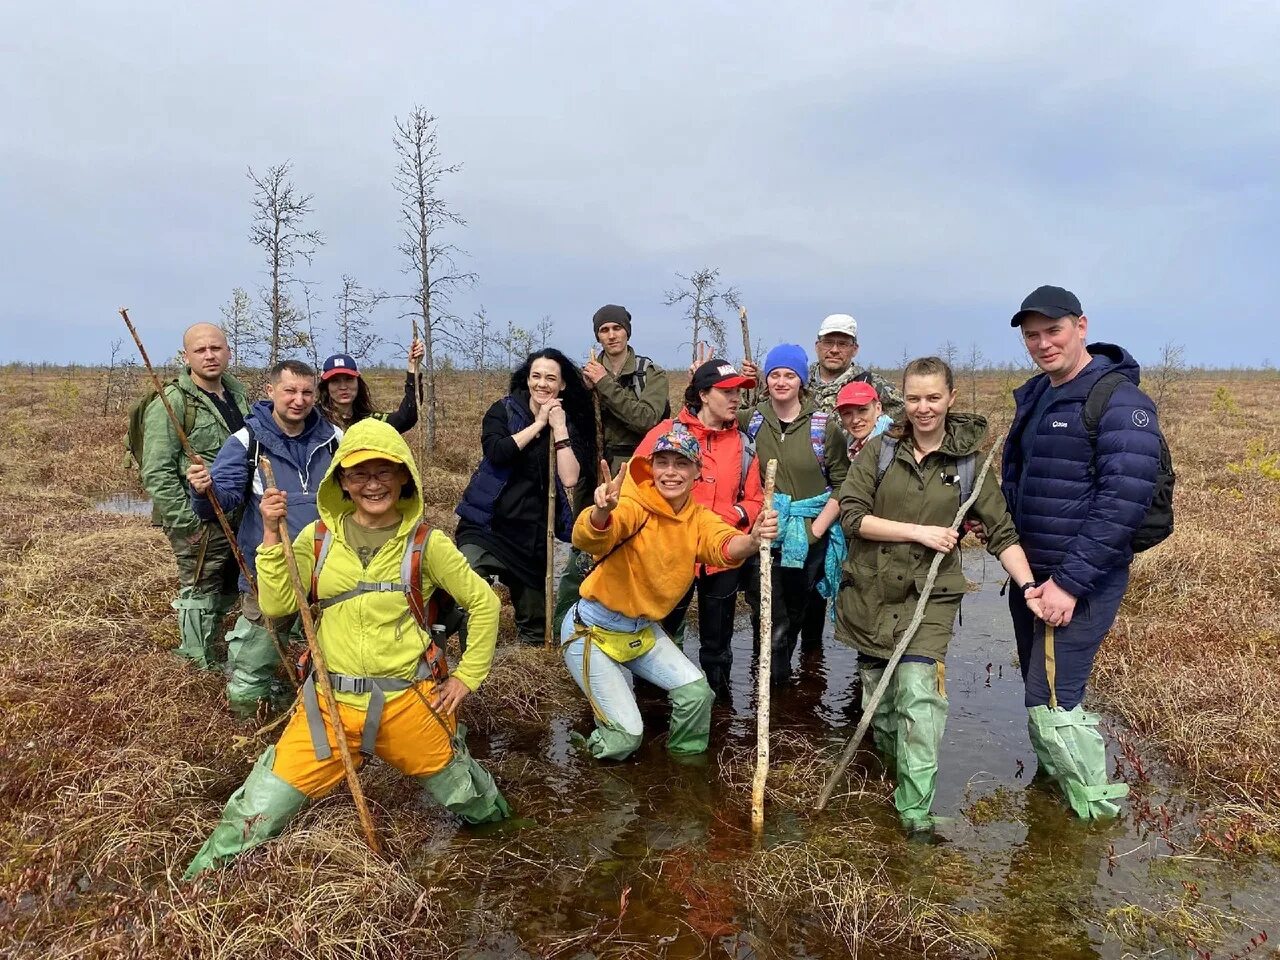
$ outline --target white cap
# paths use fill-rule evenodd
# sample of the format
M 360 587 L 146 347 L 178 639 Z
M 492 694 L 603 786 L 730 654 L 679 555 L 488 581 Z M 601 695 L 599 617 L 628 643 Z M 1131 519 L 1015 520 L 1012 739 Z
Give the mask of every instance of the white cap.
M 845 334 L 857 341 L 857 322 L 852 316 L 845 314 L 833 314 L 826 317 L 820 326 L 818 333 L 819 338 L 829 334 Z

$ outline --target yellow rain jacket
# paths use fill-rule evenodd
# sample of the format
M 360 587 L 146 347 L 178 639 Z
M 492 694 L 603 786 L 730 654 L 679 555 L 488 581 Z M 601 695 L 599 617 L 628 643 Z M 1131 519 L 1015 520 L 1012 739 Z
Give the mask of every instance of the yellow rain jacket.
M 610 515 L 610 525 L 599 531 L 590 522 L 591 509 L 582 510 L 574 524 L 573 545 L 597 558 L 606 557 L 584 580 L 579 594 L 625 616 L 660 620 L 673 610 L 692 584 L 697 563 L 723 568 L 738 567 L 741 562 L 726 556 L 728 541 L 741 534 L 712 511 L 691 498 L 677 515 L 655 487 L 648 458 L 632 458 L 617 506 Z
M 319 577 L 318 598 L 331 598 L 356 587 L 358 582 L 399 581 L 407 541 L 422 514 L 421 480 L 407 443 L 393 427 L 369 418 L 352 426 L 344 435 L 317 495 L 318 512 L 334 538 Z M 319 624 L 318 639 L 330 672 L 350 676 L 413 679 L 429 638 L 409 613 L 406 595 L 398 592 L 370 592 L 327 608 Z M 361 450 L 374 450 L 406 463 L 414 479 L 414 492 L 398 503 L 402 519 L 397 532 L 364 567 L 345 540 L 342 518 L 355 510 L 352 502 L 344 497 L 336 478 L 337 465 L 346 455 Z M 472 570 L 448 536 L 439 530 L 431 530 L 422 557 L 424 603 L 438 585 L 451 595 L 469 614 L 467 651 L 450 673 L 474 692 L 488 675 L 496 642 L 500 604 L 491 587 Z M 281 544 L 259 547 L 256 553 L 260 607 L 267 616 L 279 618 L 298 611 Z M 314 557 L 314 524 L 307 525 L 292 544 L 303 583 L 309 585 Z M 365 710 L 369 694 L 336 693 L 339 702 Z M 386 692 L 388 703 L 409 691 Z

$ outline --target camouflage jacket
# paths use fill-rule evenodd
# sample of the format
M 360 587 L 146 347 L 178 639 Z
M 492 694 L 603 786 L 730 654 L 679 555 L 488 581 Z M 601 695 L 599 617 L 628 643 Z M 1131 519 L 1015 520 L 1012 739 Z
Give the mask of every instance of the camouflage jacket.
M 833 413 L 838 393 L 847 384 L 855 380 L 860 380 L 870 383 L 878 393 L 885 413 L 897 421 L 903 420 L 905 407 L 899 391 L 888 381 L 877 374 L 866 371 L 853 362 L 839 377 L 827 382 L 822 381 L 818 376 L 819 365 L 815 362 L 809 366 L 809 380 L 807 387 L 810 399 L 817 408 Z

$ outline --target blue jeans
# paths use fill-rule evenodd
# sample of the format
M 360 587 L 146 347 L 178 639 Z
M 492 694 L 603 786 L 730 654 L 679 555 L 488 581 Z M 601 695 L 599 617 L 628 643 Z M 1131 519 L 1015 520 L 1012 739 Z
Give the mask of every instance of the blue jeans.
M 589 668 L 591 700 L 610 726 L 636 737 L 643 734 L 643 722 L 627 677 L 627 671 L 668 691 L 702 680 L 703 674 L 667 636 L 660 624 L 641 618 L 628 618 L 588 599 L 581 599 L 565 618 L 561 630 L 562 644 L 575 632 L 576 621 L 614 631 L 636 632 L 651 624 L 657 637 L 654 647 L 641 656 L 621 664 L 614 660 L 596 645 L 591 649 Z M 586 692 L 583 667 L 585 638 L 579 638 L 561 647 L 565 663 L 578 686 Z
M 1055 688 L 1058 704 L 1064 710 L 1071 710 L 1083 701 L 1087 684 L 1098 649 L 1113 624 L 1128 583 L 1128 567 L 1108 578 L 1091 593 L 1078 599 L 1069 626 L 1054 628 Z M 1044 650 L 1044 623 L 1036 618 L 1027 607 L 1021 591 L 1015 588 L 1009 591 L 1009 605 L 1025 687 L 1025 706 L 1048 706 L 1050 701 Z

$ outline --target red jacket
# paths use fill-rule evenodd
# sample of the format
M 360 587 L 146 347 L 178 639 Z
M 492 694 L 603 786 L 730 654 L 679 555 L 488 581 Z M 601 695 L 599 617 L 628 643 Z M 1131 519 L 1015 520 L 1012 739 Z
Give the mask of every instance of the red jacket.
M 702 454 L 702 474 L 693 487 L 693 500 L 707 507 L 736 529 L 747 531 L 754 522 L 763 504 L 763 491 L 757 460 L 752 456 L 744 479 L 742 467 L 742 445 L 744 437 L 735 421 L 719 429 L 709 428 L 683 406 L 677 417 L 663 420 L 648 432 L 635 450 L 636 456 L 648 456 L 654 448 L 657 438 L 670 431 L 673 424 L 678 422 L 697 438 Z M 719 568 L 709 568 L 708 572 L 716 572 Z

